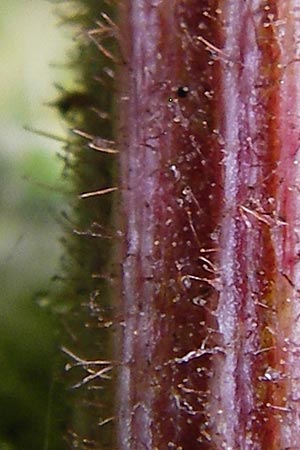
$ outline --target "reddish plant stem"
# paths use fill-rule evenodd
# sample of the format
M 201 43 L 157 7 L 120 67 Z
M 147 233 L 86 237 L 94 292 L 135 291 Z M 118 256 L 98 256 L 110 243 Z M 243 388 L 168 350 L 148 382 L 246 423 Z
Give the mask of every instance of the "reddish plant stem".
M 122 148 L 121 169 L 125 239 L 123 270 L 123 343 L 120 352 L 122 363 L 119 394 L 121 405 L 119 419 L 120 449 L 137 449 L 267 449 L 300 448 L 299 399 L 299 269 L 299 182 L 298 178 L 299 116 L 299 33 L 296 27 L 300 14 L 294 2 L 265 1 L 213 0 L 160 1 L 128 0 L 123 4 L 121 33 L 125 68 L 121 76 L 122 86 L 120 139 Z

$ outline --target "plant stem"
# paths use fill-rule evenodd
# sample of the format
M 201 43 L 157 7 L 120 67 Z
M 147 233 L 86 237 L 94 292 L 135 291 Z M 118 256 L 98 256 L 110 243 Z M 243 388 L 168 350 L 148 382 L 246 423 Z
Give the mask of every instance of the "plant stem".
M 120 76 L 121 93 L 120 108 L 121 175 L 125 240 L 123 251 L 123 322 L 119 400 L 119 440 L 121 449 L 227 449 L 267 449 L 300 448 L 299 397 L 299 268 L 299 99 L 299 9 L 294 1 L 280 1 L 200 0 L 126 0 L 121 7 L 121 38 L 124 67 Z

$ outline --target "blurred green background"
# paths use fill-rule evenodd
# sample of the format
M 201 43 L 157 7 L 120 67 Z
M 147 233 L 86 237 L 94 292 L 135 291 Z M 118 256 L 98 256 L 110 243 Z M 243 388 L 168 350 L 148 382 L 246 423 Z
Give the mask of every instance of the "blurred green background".
M 67 29 L 59 26 L 59 19 L 54 13 L 55 5 L 45 0 L 1 0 L 0 7 L 0 176 L 0 194 L 1 209 L 0 222 L 0 450 L 55 450 L 64 448 L 61 435 L 63 411 L 56 408 L 57 402 L 63 403 L 64 388 L 60 386 L 57 371 L 59 350 L 57 336 L 57 326 L 47 302 L 47 292 L 53 288 L 51 278 L 59 273 L 61 249 L 59 238 L 62 233 L 59 223 L 60 214 L 65 208 L 64 191 L 68 190 L 67 182 L 62 177 L 63 168 L 61 159 L 57 157 L 62 147 L 61 143 L 24 130 L 24 125 L 61 136 L 66 136 L 66 126 L 55 110 L 45 104 L 57 97 L 55 81 L 67 86 L 71 81 L 72 74 L 64 66 L 72 39 Z

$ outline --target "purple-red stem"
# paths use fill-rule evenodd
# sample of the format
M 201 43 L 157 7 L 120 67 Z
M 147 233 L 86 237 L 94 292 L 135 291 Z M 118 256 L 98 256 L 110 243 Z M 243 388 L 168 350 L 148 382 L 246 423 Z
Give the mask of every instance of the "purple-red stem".
M 122 88 L 120 104 L 121 118 L 120 129 L 123 224 L 125 235 L 123 266 L 123 320 L 120 387 L 119 440 L 121 450 L 210 449 L 280 450 L 300 448 L 300 418 L 299 249 L 299 193 L 300 7 L 296 1 L 184 0 L 125 0 L 121 9 L 121 39 L 123 56 L 126 63 L 120 77 Z

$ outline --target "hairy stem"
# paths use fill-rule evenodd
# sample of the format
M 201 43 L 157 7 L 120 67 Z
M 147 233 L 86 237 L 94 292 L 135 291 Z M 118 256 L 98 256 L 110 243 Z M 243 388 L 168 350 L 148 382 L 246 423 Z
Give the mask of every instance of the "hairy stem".
M 121 450 L 150 449 L 267 449 L 300 448 L 299 399 L 299 235 L 299 33 L 299 9 L 295 1 L 185 0 L 125 0 L 121 8 L 121 38 L 124 66 L 120 75 L 120 111 L 121 181 L 123 204 L 122 220 L 125 236 L 123 259 L 122 345 L 120 351 L 122 363 L 119 392 L 119 441 Z

